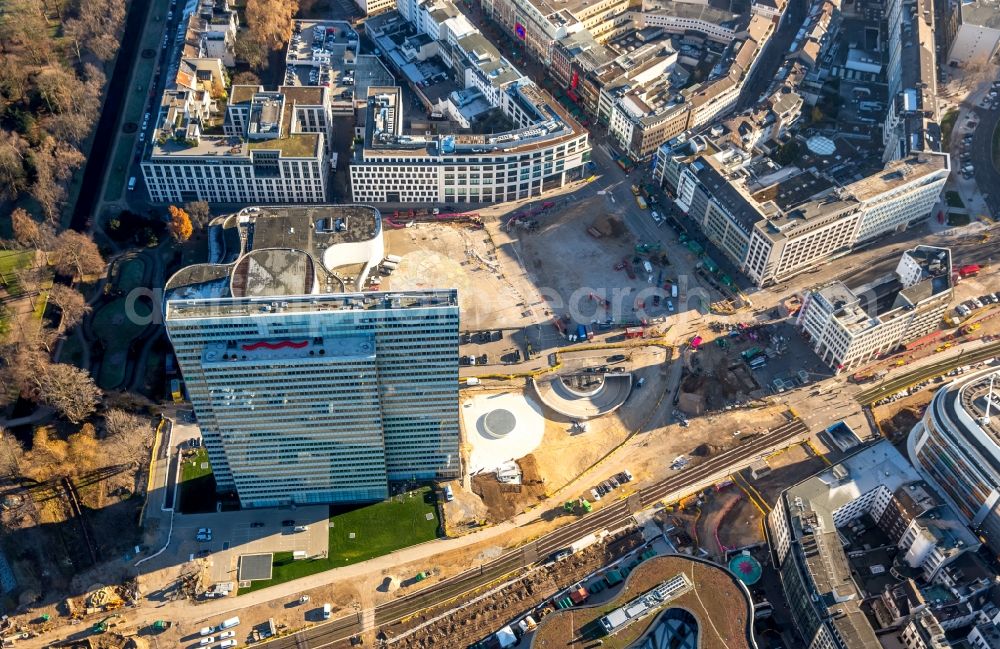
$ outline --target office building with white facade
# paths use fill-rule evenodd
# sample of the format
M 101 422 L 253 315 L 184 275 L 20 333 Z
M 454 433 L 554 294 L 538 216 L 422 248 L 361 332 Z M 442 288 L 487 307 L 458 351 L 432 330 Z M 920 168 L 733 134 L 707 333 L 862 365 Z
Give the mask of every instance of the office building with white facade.
M 982 537 L 994 552 L 1000 551 L 1000 416 L 1000 375 L 995 368 L 974 372 L 954 380 L 937 391 L 919 423 L 913 428 L 908 439 L 908 451 L 911 459 L 928 482 L 944 495 L 969 526 Z
M 731 120 L 729 127 L 718 125 L 709 134 L 678 138 L 658 148 L 654 175 L 675 198 L 675 204 L 738 267 L 759 287 L 777 283 L 849 252 L 858 245 L 927 217 L 938 199 L 950 172 L 948 154 L 918 152 L 876 167 L 839 155 L 837 144 L 824 138 L 810 138 L 803 161 L 781 167 L 768 156 L 747 147 Z
M 499 109 L 512 126 L 509 130 L 486 134 L 439 134 L 404 131 L 404 104 L 399 87 L 368 87 L 362 145 L 356 148 L 350 166 L 352 197 L 358 202 L 419 203 L 493 203 L 532 197 L 581 177 L 590 155 L 588 133 L 555 99 L 517 71 L 450 3 L 439 3 L 411 8 L 413 19 L 405 23 L 402 13 L 390 12 L 366 23 L 367 32 L 404 77 L 410 82 L 429 110 L 467 126 L 486 111 Z M 459 86 L 435 95 L 431 88 L 445 77 L 459 78 Z
M 400 292 L 359 292 L 371 283 L 370 274 L 384 256 L 380 215 L 373 207 L 352 205 L 305 208 L 251 208 L 215 221 L 210 230 L 214 263 L 193 265 L 176 273 L 165 286 L 165 323 L 202 433 L 219 492 L 235 492 L 244 507 L 372 501 L 388 497 L 388 481 L 451 478 L 460 474 L 458 407 L 458 304 L 455 290 Z
M 143 147 L 141 167 L 145 187 L 152 202 L 181 203 L 196 200 L 230 203 L 321 203 L 326 201 L 330 175 L 335 172 L 336 158 L 331 152 L 331 129 L 335 115 L 353 116 L 356 94 L 367 92 L 358 77 L 385 83 L 393 78 L 374 57 L 359 55 L 359 36 L 348 23 L 340 21 L 296 21 L 286 53 L 284 83 L 274 90 L 248 85 L 229 86 L 236 29 L 236 12 L 222 9 L 225 0 L 204 0 L 190 17 L 175 76 L 168 81 L 159 108 L 151 122 L 151 135 Z
M 892 504 L 894 492 L 905 484 L 919 480 L 919 476 L 900 453 L 885 439 L 861 450 L 838 463 L 784 491 L 767 517 L 769 536 L 776 558 L 782 585 L 797 629 L 809 649 L 882 649 L 876 633 L 861 607 L 865 594 L 852 576 L 852 568 L 845 553 L 854 549 L 847 541 L 850 527 L 865 515 L 877 521 Z
M 821 360 L 837 372 L 856 369 L 901 346 L 936 331 L 953 296 L 950 253 L 949 249 L 927 246 L 918 246 L 903 253 L 894 271 L 859 286 L 848 287 L 844 282 L 834 281 L 806 292 L 796 322 Z

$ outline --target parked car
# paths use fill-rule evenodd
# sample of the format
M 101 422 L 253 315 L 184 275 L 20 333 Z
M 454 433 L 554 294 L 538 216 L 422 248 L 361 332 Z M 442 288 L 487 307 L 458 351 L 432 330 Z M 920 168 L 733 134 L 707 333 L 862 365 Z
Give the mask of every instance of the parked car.
M 199 644 L 202 646 L 208 646 L 214 644 L 215 640 L 215 636 L 208 636 L 201 639 Z

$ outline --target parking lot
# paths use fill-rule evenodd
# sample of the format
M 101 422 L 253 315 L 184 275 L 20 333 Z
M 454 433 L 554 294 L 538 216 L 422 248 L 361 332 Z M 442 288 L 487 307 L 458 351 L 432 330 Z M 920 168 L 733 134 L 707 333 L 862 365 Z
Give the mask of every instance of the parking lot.
M 308 557 L 327 555 L 329 542 L 328 529 L 329 508 L 325 506 L 253 510 L 176 516 L 170 551 L 178 563 L 202 557 L 207 561 L 210 581 L 214 583 L 230 581 L 235 582 L 238 557 L 242 554 L 304 551 Z M 208 542 L 197 542 L 196 536 L 200 528 L 211 528 L 212 540 Z M 294 528 L 281 523 L 289 520 L 294 521 L 294 525 L 309 527 L 305 532 L 294 532 Z

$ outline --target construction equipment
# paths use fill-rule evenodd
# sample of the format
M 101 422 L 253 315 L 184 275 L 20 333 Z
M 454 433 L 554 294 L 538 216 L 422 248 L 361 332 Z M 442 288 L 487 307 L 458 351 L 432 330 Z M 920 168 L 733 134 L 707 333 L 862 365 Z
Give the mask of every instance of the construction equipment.
M 110 628 L 118 627 L 124 620 L 123 616 L 119 614 L 113 614 L 108 616 L 95 624 L 92 628 L 92 632 L 96 634 L 105 633 Z

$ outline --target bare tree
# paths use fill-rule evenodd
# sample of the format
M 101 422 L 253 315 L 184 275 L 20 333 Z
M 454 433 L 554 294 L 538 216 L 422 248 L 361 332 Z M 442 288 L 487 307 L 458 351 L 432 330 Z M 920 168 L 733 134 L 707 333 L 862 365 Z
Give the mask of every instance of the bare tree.
M 56 331 L 61 333 L 74 327 L 91 311 L 91 307 L 85 300 L 82 294 L 76 290 L 66 285 L 57 283 L 53 285 L 48 294 L 48 302 L 59 308 L 61 316 Z
M 256 38 L 247 32 L 244 32 L 238 35 L 235 45 L 235 53 L 238 58 L 244 61 L 252 68 L 256 70 L 266 69 L 268 49 L 266 44 Z
M 31 63 L 40 65 L 52 58 L 52 42 L 49 36 L 49 26 L 40 3 L 33 0 L 5 0 L 0 6 L 0 43 L 4 44 L 5 51 L 11 44 L 20 46 L 27 55 Z
M 31 158 L 35 171 L 35 179 L 31 186 L 31 194 L 39 203 L 47 218 L 53 220 L 59 216 L 59 208 L 66 198 L 66 189 L 65 184 L 72 176 L 73 172 L 83 164 L 85 160 L 82 154 L 74 147 L 66 143 L 56 141 L 52 138 L 48 138 L 39 148 L 33 150 Z
M 252 71 L 246 70 L 248 71 L 242 71 L 236 74 L 232 79 L 232 85 L 247 85 L 258 86 L 262 83 L 260 77 Z M 4 83 L 1 79 L 0 83 Z
M 5 429 L 0 428 L 0 475 L 7 476 L 13 476 L 20 475 L 20 465 L 23 460 L 24 454 L 24 450 L 22 446 L 15 436 Z
M 148 419 L 136 415 L 120 408 L 111 408 L 104 412 L 104 423 L 106 434 L 103 444 L 107 451 L 121 462 L 138 462 L 144 459 L 152 443 L 153 429 Z
M 89 51 L 102 61 L 109 61 L 117 51 L 119 44 L 119 32 L 125 16 L 125 8 L 123 0 L 80 0 L 76 18 L 71 18 L 64 21 L 64 34 L 73 42 L 78 60 L 82 59 L 81 48 Z
M 11 214 L 11 222 L 14 239 L 22 246 L 27 247 L 36 247 L 41 237 L 41 233 L 39 225 L 25 209 L 19 207 L 14 209 Z
M 0 198 L 9 199 L 14 199 L 27 188 L 27 175 L 24 168 L 24 163 L 28 149 L 28 143 L 16 133 L 0 129 Z
M 96 245 L 87 235 L 70 230 L 62 232 L 56 239 L 52 253 L 52 261 L 58 273 L 65 275 L 92 275 L 104 272 L 105 262 Z
M 247 28 L 255 40 L 272 50 L 281 48 L 291 36 L 293 25 L 293 18 L 298 10 L 298 0 L 247 0 L 245 11 Z
M 41 401 L 55 408 L 67 419 L 74 423 L 80 423 L 95 411 L 101 400 L 102 394 L 88 372 L 69 364 L 54 363 L 48 366 L 39 378 L 39 397 Z
M 211 219 L 210 205 L 205 201 L 193 201 L 184 204 L 184 210 L 188 215 L 193 225 L 200 228 L 204 228 Z
M 102 454 L 97 440 L 94 425 L 85 422 L 78 431 L 67 438 L 67 443 L 69 454 L 73 459 L 71 472 L 79 474 L 96 469 L 100 466 Z

